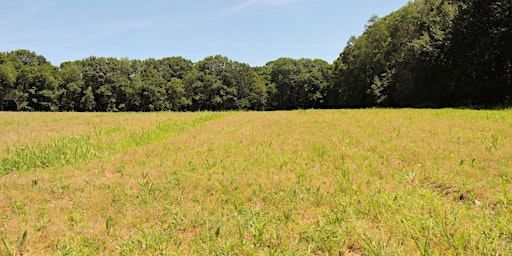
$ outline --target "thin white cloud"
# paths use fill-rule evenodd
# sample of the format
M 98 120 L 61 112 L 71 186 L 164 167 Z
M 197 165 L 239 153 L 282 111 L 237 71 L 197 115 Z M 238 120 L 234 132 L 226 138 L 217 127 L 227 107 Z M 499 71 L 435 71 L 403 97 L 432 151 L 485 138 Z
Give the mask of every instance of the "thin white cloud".
M 245 0 L 245 1 L 237 5 L 231 7 L 225 10 L 224 13 L 232 13 L 258 7 L 275 6 L 289 5 L 294 4 L 305 1 L 306 0 Z
M 30 1 L 29 0 L 28 5 L 25 9 L 25 12 L 29 15 L 35 14 L 40 12 L 53 6 L 57 4 L 57 1 L 55 0 L 40 0 L 38 1 Z
M 10 3 L 5 8 L 4 3 L 0 3 L 0 9 L 7 9 L 2 13 L 2 17 L 0 17 L 0 26 L 7 27 L 15 26 L 28 20 L 32 16 L 44 11 L 56 5 L 57 5 L 57 0 L 25 0 L 20 2 Z
M 88 33 L 81 33 L 77 36 L 73 36 L 66 40 L 56 45 L 56 46 L 60 48 L 64 48 L 82 45 L 102 40 L 113 36 L 119 33 L 122 33 L 128 31 L 139 31 L 152 28 L 154 24 L 150 21 L 131 21 L 129 22 L 120 22 L 108 24 L 104 24 L 100 25 L 98 29 L 94 29 L 94 32 Z M 92 29 L 90 27 L 86 29 Z

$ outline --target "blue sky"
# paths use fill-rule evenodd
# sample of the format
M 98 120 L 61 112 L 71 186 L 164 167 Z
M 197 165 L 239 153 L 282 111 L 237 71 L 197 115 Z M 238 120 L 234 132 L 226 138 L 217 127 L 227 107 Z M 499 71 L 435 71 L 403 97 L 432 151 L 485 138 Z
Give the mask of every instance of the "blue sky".
M 237 61 L 247 63 L 253 66 L 260 66 L 279 57 L 303 58 L 319 58 L 331 62 L 337 58 L 351 35 L 361 35 L 368 19 L 374 14 L 382 17 L 406 4 L 409 0 L 360 0 L 356 1 L 334 0 L 227 0 L 223 1 L 203 0 L 138 0 L 5 0 L 0 2 L 0 51 L 4 52 L 19 49 L 28 49 L 44 56 L 56 66 L 65 61 L 79 60 L 90 56 L 141 59 L 180 56 L 195 61 L 214 55 L 220 54 Z

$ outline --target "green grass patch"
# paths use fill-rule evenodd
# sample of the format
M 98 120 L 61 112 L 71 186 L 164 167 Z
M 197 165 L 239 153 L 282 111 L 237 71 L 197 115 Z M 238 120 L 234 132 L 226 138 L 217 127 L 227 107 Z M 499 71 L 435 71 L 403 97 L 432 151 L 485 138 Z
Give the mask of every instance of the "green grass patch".
M 102 146 L 94 146 L 89 135 L 58 138 L 53 139 L 50 144 L 28 144 L 16 147 L 15 149 L 8 149 L 7 155 L 0 160 L 0 175 L 5 175 L 11 172 L 24 171 L 32 170 L 38 168 L 59 167 L 74 164 L 83 161 L 99 157 L 107 153 L 106 147 Z
M 6 155 L 0 159 L 0 176 L 8 174 L 12 172 L 27 171 L 33 170 L 39 168 L 62 167 L 115 154 L 124 149 L 132 147 L 154 144 L 167 140 L 189 128 L 193 127 L 197 127 L 207 122 L 221 117 L 226 114 L 216 113 L 198 113 L 183 120 L 170 119 L 156 123 L 155 127 L 137 132 L 132 132 L 126 135 L 124 134 L 125 130 L 119 127 L 112 129 L 101 129 L 96 131 L 92 134 L 76 135 L 68 137 L 57 137 L 53 139 L 48 143 L 22 144 L 12 149 L 8 147 Z M 110 137 L 115 135 L 125 137 L 120 141 L 110 141 Z

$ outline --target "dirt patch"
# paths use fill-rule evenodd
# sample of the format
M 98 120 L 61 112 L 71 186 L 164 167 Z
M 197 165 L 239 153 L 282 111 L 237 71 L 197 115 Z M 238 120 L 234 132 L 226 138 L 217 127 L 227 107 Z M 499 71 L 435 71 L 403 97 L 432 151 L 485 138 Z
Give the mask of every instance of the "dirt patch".
M 467 202 L 476 203 L 474 204 L 479 205 L 480 201 L 479 201 L 474 197 L 470 191 L 464 191 L 456 187 L 453 187 L 443 183 L 433 183 L 428 186 L 433 190 L 445 197 L 449 197 L 450 198 L 454 201 Z

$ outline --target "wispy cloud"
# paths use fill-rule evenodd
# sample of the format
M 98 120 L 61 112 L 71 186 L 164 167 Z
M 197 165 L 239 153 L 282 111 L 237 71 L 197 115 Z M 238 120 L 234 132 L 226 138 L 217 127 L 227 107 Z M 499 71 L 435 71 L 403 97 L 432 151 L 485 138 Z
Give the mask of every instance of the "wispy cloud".
M 277 6 L 290 5 L 306 1 L 304 0 L 246 0 L 241 3 L 237 5 L 231 7 L 225 10 L 224 13 L 233 13 L 253 8 L 260 7 L 273 6 Z
M 98 25 L 99 28 L 88 27 L 84 30 L 90 30 L 89 33 L 80 33 L 78 34 L 66 35 L 70 37 L 55 46 L 64 48 L 87 44 L 92 43 L 112 37 L 120 33 L 129 32 L 135 34 L 145 30 L 150 29 L 154 26 L 153 22 L 149 21 L 124 21 L 107 24 Z
M 57 4 L 57 1 L 55 0 L 42 0 L 38 1 L 29 1 L 27 6 L 25 9 L 26 14 L 30 15 L 38 13 Z
M 15 1 L 10 2 L 5 0 L 6 3 L 0 3 L 0 9 L 2 9 L 2 15 L 0 18 L 0 26 L 7 27 L 15 26 L 27 20 L 32 16 L 44 11 L 56 5 L 57 5 L 57 0 L 20 0 L 19 2 Z

